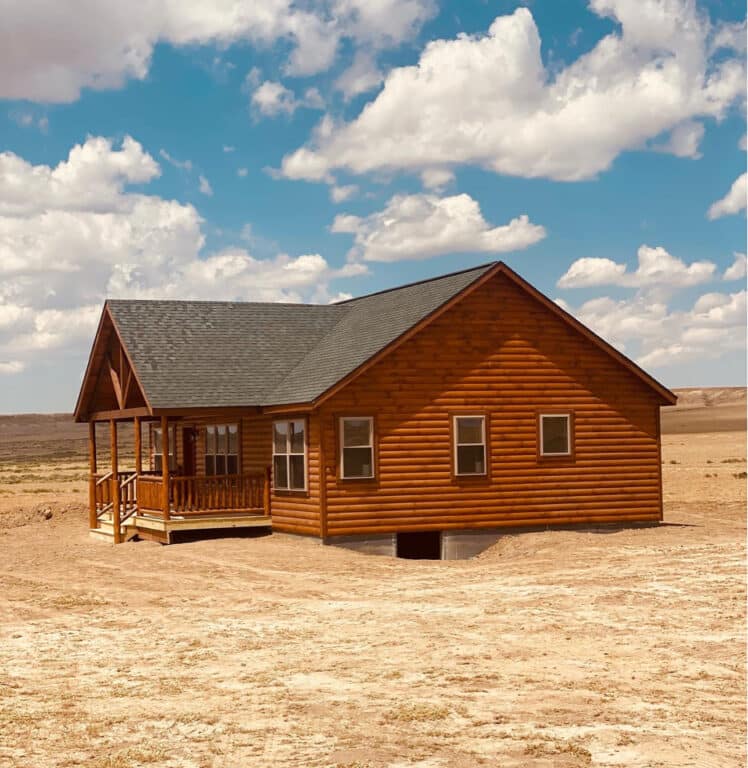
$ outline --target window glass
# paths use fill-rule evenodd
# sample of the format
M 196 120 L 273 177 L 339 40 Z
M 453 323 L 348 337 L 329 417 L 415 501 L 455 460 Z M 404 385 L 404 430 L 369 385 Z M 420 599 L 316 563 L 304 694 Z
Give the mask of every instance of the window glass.
M 460 475 L 483 475 L 487 474 L 486 463 L 485 426 L 485 416 L 455 416 L 454 421 L 455 459 L 455 474 Z
M 273 487 L 277 490 L 306 490 L 306 450 L 305 433 L 306 423 L 304 419 L 274 422 L 273 427 Z
M 232 424 L 228 426 L 228 454 L 238 456 L 238 425 Z
M 220 425 L 208 425 L 205 429 L 205 467 L 206 475 L 238 474 L 239 470 L 238 456 L 239 452 L 239 441 L 238 424 L 222 424 Z
M 305 446 L 304 425 L 304 421 L 301 420 L 290 422 L 291 432 L 291 441 L 290 452 L 303 454 Z
M 374 478 L 373 433 L 373 419 L 369 417 L 344 417 L 340 419 L 341 447 L 341 478 L 346 479 Z
M 566 455 L 570 453 L 569 432 L 569 419 L 568 415 L 541 415 L 542 449 L 542 455 Z
M 372 453 L 371 448 L 345 448 L 343 455 L 343 476 L 346 478 L 367 478 L 372 477 Z
M 288 422 L 275 422 L 273 426 L 274 443 L 274 453 L 283 454 L 287 453 L 287 444 Z
M 483 417 L 468 417 L 462 418 L 458 417 L 457 422 L 457 439 L 459 444 L 483 444 Z
M 485 474 L 484 455 L 484 447 L 481 445 L 472 446 L 467 444 L 466 446 L 458 446 L 457 453 L 457 474 Z
M 216 454 L 225 455 L 227 451 L 227 431 L 225 425 L 218 425 L 216 428 Z
M 287 455 L 276 455 L 274 458 L 274 462 L 273 483 L 275 488 L 280 489 L 288 489 L 288 474 Z
M 371 443 L 371 420 L 367 418 L 343 418 L 343 443 L 344 447 L 350 447 L 369 446 Z
M 296 490 L 303 490 L 305 486 L 304 469 L 304 454 L 299 455 L 290 455 L 289 460 L 289 465 L 290 469 L 289 476 L 289 488 Z

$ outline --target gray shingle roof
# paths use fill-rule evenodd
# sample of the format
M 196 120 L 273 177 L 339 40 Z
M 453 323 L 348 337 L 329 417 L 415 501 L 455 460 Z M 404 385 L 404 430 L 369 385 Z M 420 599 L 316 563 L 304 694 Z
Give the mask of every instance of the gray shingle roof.
M 152 408 L 179 408 L 266 405 L 311 402 L 485 273 L 491 264 L 333 305 L 174 301 L 110 300 L 108 306 L 148 398 Z

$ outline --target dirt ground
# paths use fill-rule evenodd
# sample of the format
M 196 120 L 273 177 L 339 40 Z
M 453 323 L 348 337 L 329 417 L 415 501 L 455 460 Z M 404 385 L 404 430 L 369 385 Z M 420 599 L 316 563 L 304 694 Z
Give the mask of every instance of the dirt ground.
M 663 440 L 666 525 L 619 531 L 558 531 L 508 536 L 475 560 L 456 562 L 409 561 L 362 555 L 293 537 L 217 538 L 162 547 L 149 541 L 113 547 L 90 539 L 86 530 L 84 462 L 68 458 L 0 464 L 0 766 L 46 766 L 214 768 L 281 766 L 460 768 L 470 766 L 695 766 L 745 766 L 745 614 L 746 460 L 744 431 L 666 435 Z

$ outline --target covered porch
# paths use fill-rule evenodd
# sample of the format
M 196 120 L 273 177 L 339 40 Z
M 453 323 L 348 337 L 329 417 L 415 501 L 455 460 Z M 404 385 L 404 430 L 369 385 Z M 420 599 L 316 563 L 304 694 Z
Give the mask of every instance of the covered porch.
M 242 471 L 241 462 L 211 467 L 213 474 L 198 473 L 196 438 L 197 427 L 184 416 L 155 416 L 140 408 L 126 412 L 97 413 L 89 423 L 89 527 L 94 536 L 117 543 L 136 537 L 171 543 L 173 532 L 231 528 L 268 527 L 271 523 L 270 496 L 270 468 L 253 472 Z M 108 452 L 100 443 L 108 430 Z M 144 467 L 144 437 L 147 437 L 147 461 Z M 215 474 L 216 469 L 223 470 L 223 474 Z

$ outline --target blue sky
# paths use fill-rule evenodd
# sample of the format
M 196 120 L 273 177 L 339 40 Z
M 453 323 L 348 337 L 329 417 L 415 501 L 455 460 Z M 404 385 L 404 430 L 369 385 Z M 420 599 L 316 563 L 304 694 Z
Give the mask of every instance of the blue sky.
M 279 0 L 262 7 L 240 1 L 156 3 L 135 19 L 113 1 L 91 2 L 85 29 L 51 3 L 8 12 L 0 46 L 0 413 L 72 409 L 102 301 L 108 296 L 326 302 L 501 259 L 670 386 L 743 384 L 745 379 L 745 5 L 738 2 L 691 3 L 686 0 L 438 3 L 434 0 L 334 0 L 301 4 Z

